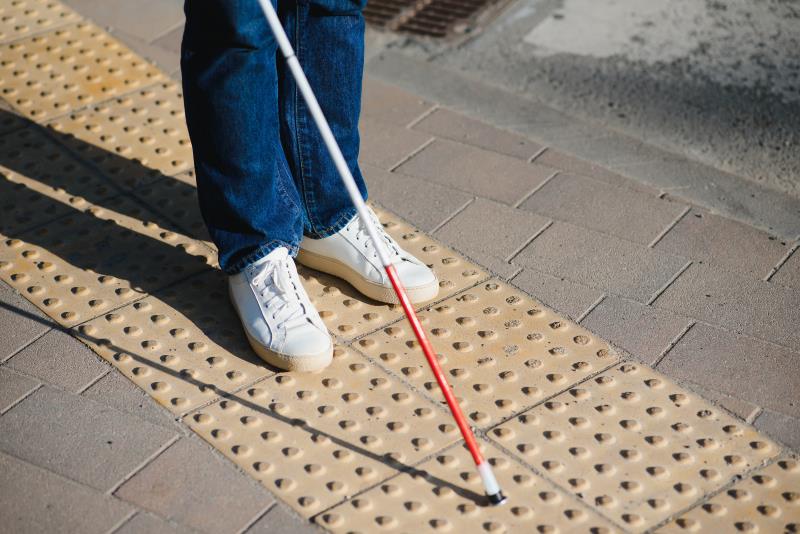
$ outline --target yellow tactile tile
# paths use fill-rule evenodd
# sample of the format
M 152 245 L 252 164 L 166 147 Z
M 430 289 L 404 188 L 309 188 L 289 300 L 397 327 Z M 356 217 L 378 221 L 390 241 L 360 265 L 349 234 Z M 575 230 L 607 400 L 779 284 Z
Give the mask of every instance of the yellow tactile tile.
M 701 499 L 703 495 L 778 454 L 780 449 L 773 442 L 657 373 L 638 363 L 623 363 L 493 429 L 489 436 L 563 487 L 569 488 L 588 503 L 630 529 L 639 531 L 652 526 Z
M 477 427 L 486 427 L 500 422 L 614 363 L 617 357 L 607 344 L 577 325 L 558 316 L 508 285 L 492 279 L 420 312 L 420 318 L 430 337 L 441 363 L 465 413 Z M 401 321 L 359 340 L 354 344 L 363 352 L 438 400 L 444 400 L 407 322 Z
M 254 355 L 242 333 L 239 321 L 229 304 L 225 277 L 220 271 L 211 271 L 158 292 L 158 296 L 149 296 L 75 327 L 75 335 L 176 415 L 183 414 L 223 394 L 230 393 L 274 372 Z
M 757 472 L 707 501 L 691 510 L 657 531 L 667 533 L 698 532 L 793 533 L 800 532 L 800 466 L 796 458 L 783 458 L 764 469 Z
M 147 85 L 166 78 L 159 70 L 136 55 L 118 41 L 96 26 L 87 22 L 79 22 L 61 27 L 0 46 L 0 90 L 4 99 L 21 113 L 37 121 L 42 121 Z
M 155 84 L 103 102 L 90 108 L 63 116 L 48 123 L 64 142 L 84 158 L 92 162 L 107 176 L 124 187 L 131 188 L 156 180 L 164 176 L 172 176 L 189 170 L 193 166 L 192 152 L 184 116 L 184 109 L 181 91 L 177 83 L 170 81 Z M 176 179 L 186 179 L 189 184 L 194 185 L 193 176 L 183 173 Z
M 89 167 L 76 159 L 35 127 L 30 127 L 0 137 L 0 232 L 12 237 L 17 237 L 18 232 L 68 213 L 87 208 L 87 199 L 97 202 L 119 193 Z
M 62 3 L 49 0 L 6 0 L 0 4 L 0 42 L 12 41 L 33 33 L 43 31 L 78 20 L 78 16 L 69 8 Z
M 601 533 L 620 532 L 614 525 L 570 496 L 517 463 L 500 451 L 490 446 L 483 447 L 483 452 L 492 466 L 499 483 L 509 500 L 505 505 L 494 507 L 489 505 L 484 496 L 484 490 L 469 452 L 462 446 L 456 446 L 440 453 L 410 472 L 384 482 L 377 487 L 317 516 L 314 521 L 333 532 L 363 533 L 384 532 L 425 532 L 554 533 Z
M 201 243 L 182 236 L 165 222 L 134 200 L 122 195 L 104 201 L 103 206 L 88 204 L 84 211 L 71 214 L 49 225 L 39 227 L 16 237 L 4 236 L 0 248 L 0 277 L 17 289 L 58 323 L 69 326 L 75 325 L 190 275 L 206 269 L 214 262 L 213 253 Z
M 186 416 L 184 420 L 194 430 L 304 515 L 310 516 L 396 473 L 398 468 L 408 467 L 461 438 L 458 430 L 448 415 L 357 354 L 344 347 L 337 347 L 333 364 L 326 370 L 313 374 L 282 373 L 268 378 L 237 394 Z

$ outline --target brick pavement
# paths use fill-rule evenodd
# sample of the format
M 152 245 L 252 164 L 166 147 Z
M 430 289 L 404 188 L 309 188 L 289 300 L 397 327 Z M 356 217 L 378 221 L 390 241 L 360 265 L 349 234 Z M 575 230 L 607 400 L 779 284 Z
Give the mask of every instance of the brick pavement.
M 365 150 L 364 163 L 373 198 L 517 286 L 615 344 L 634 359 L 645 362 L 795 450 L 800 449 L 796 362 L 800 354 L 796 326 L 800 324 L 797 244 L 724 217 L 617 174 L 600 163 L 633 169 L 647 160 L 647 147 L 635 148 L 641 159 L 621 155 L 617 142 L 608 142 L 607 152 L 591 152 L 592 162 L 574 157 L 458 113 L 383 82 L 366 81 L 364 128 L 403 142 L 394 145 L 378 142 Z M 13 509 L 19 525 L 35 530 L 79 529 L 85 531 L 168 531 L 215 530 L 222 522 L 233 531 L 255 532 L 284 524 L 287 531 L 306 528 L 296 515 L 179 425 L 174 419 L 84 346 L 54 328 L 53 322 L 6 286 L 0 285 L 2 415 L 5 488 L 17 479 L 47 491 L 30 501 L 5 500 L 3 518 Z M 80 13 L 110 26 L 120 40 L 174 72 L 180 22 L 169 2 L 158 4 L 162 25 L 134 27 L 110 3 L 72 2 Z M 112 467 L 98 472 L 89 460 L 57 449 L 67 443 L 93 458 L 103 458 L 117 438 L 132 449 L 104 463 Z M 24 421 L 37 420 L 61 432 L 51 444 Z M 5 110 L 1 123 L 14 129 L 27 123 Z M 243 496 L 241 506 L 223 506 L 230 487 Z M 186 475 L 161 482 L 160 464 Z M 166 501 L 151 500 L 156 487 L 171 495 Z M 47 503 L 60 504 L 50 515 L 40 511 Z M 188 456 L 198 469 L 182 467 Z M 65 405 L 71 408 L 64 418 L 56 416 Z

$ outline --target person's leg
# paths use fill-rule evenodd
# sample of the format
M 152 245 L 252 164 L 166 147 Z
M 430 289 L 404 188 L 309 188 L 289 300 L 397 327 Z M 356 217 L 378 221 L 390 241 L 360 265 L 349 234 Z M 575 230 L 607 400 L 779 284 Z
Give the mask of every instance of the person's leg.
M 280 0 L 279 15 L 297 56 L 362 194 L 366 198 L 367 190 L 358 165 L 359 137 L 358 128 L 364 59 L 364 21 L 362 12 L 367 0 Z M 281 125 L 281 138 L 304 208 L 304 234 L 313 238 L 327 237 L 342 228 L 355 216 L 355 209 L 352 205 L 316 126 L 285 63 L 279 62 Z
M 303 219 L 300 200 L 281 147 L 276 56 L 277 44 L 256 0 L 187 0 L 185 4 L 186 22 L 182 45 L 181 65 L 187 123 L 193 147 L 201 213 L 218 248 L 221 268 L 230 274 L 239 272 L 277 247 L 284 246 L 294 255 L 302 237 Z

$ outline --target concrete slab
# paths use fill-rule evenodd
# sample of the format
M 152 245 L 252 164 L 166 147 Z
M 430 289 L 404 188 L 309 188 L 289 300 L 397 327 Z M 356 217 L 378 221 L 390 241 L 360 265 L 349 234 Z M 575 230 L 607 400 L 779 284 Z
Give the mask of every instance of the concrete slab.
M 582 325 L 606 339 L 615 345 L 624 349 L 638 359 L 652 366 L 661 354 L 691 323 L 690 319 L 664 310 L 651 307 L 631 300 L 613 296 L 608 296 L 581 321 Z
M 119 29 L 146 42 L 150 42 L 182 23 L 184 17 L 181 0 L 141 0 L 135 4 L 121 0 L 65 0 L 65 3 L 84 16 L 103 26 L 109 26 L 115 29 Z
M 800 404 L 796 395 L 800 388 L 800 375 L 796 371 L 800 353 L 749 337 L 703 324 L 698 322 L 668 353 L 658 366 L 658 370 L 681 380 L 688 381 L 702 386 L 796 418 L 800 418 Z
M 414 176 L 511 205 L 518 201 L 549 177 L 552 173 L 551 169 L 523 162 L 518 159 L 447 140 L 436 140 L 409 160 L 397 168 L 398 172 Z
M 538 300 L 573 319 L 579 318 L 604 295 L 602 291 L 559 277 L 537 271 L 532 268 L 528 267 L 509 281 L 511 284 L 527 292 Z
M 687 263 L 686 259 L 657 252 L 642 245 L 557 221 L 539 236 L 514 259 L 515 263 L 546 272 L 554 276 L 566 278 L 587 286 L 607 291 L 645 303 L 671 280 Z
M 734 331 L 752 335 L 767 341 L 778 343 L 795 350 L 800 350 L 800 331 L 796 328 L 800 321 L 800 290 L 779 285 L 694 263 L 654 302 L 655 306 L 693 317 Z
M 36 380 L 32 378 L 18 373 L 4 366 L 0 368 L 0 414 L 2 414 L 24 397 L 32 392 L 32 391 L 41 384 Z
M 94 352 L 71 336 L 58 329 L 54 329 L 12 357 L 7 363 L 9 367 L 40 379 L 45 382 L 73 392 L 79 392 L 110 371 L 111 367 L 100 360 Z
M 0 516 L 2 520 L 2 530 L 6 532 L 38 534 L 63 533 L 108 533 L 132 511 L 132 507 L 126 503 L 107 496 L 102 493 L 0 452 L 0 485 L 3 497 L 0 501 Z
M 0 361 L 4 360 L 48 331 L 53 323 L 47 316 L 42 313 L 28 301 L 20 296 L 17 292 L 0 280 Z
M 400 163 L 427 144 L 432 139 L 430 135 L 412 130 L 381 120 L 368 117 L 363 117 L 360 122 L 361 145 L 360 150 L 359 162 L 388 170 L 392 170 Z
M 753 423 L 756 428 L 773 438 L 791 447 L 796 453 L 800 452 L 800 418 L 790 416 L 770 410 L 764 409 L 756 418 Z
M 254 519 L 257 514 L 273 502 L 273 498 L 253 481 L 246 478 L 230 464 L 219 458 L 209 448 L 194 438 L 182 438 L 126 482 L 115 492 L 116 496 L 170 520 L 183 524 L 202 532 L 237 532 Z
M 14 456 L 101 491 L 107 491 L 120 482 L 173 437 L 175 433 L 81 397 L 48 387 L 43 387 L 5 414 L 0 420 L 0 450 Z

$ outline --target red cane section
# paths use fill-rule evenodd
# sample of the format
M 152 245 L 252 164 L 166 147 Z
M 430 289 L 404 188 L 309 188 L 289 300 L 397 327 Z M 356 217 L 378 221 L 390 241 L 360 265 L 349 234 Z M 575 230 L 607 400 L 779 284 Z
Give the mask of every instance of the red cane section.
M 437 359 L 434 351 L 399 279 L 394 266 L 390 264 L 384 268 L 397 295 L 418 341 L 429 364 L 471 454 L 476 464 L 480 466 L 484 461 L 472 431 L 463 414 L 458 403 L 453 394 Z

